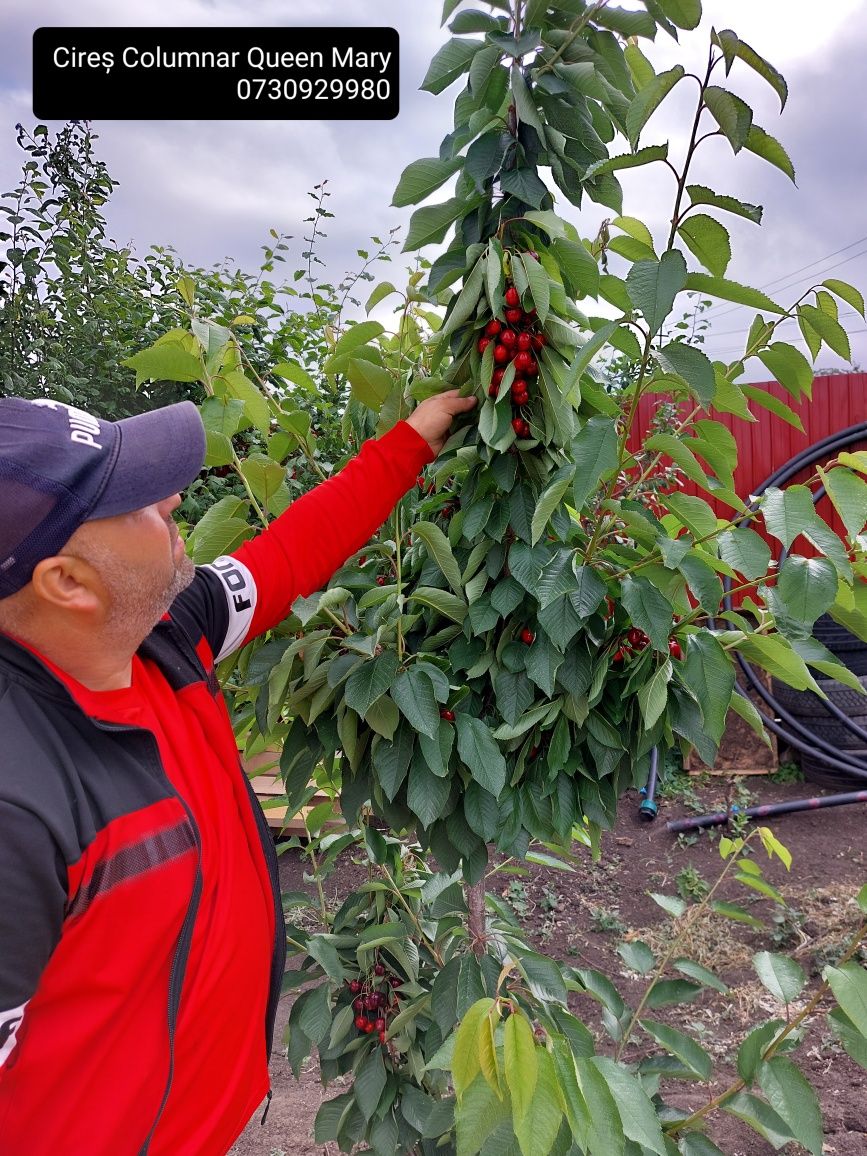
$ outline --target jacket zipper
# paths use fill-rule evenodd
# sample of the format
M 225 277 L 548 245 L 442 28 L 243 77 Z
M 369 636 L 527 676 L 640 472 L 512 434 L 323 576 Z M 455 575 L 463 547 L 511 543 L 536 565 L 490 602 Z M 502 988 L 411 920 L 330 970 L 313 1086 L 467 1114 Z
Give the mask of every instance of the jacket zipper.
M 167 1078 L 162 1099 L 150 1129 L 139 1151 L 139 1156 L 146 1156 L 156 1129 L 165 1109 L 172 1088 L 174 1069 L 174 1042 L 178 1011 L 188 957 L 202 890 L 201 853 L 201 838 L 198 826 L 185 800 L 175 789 L 163 770 L 156 739 L 147 729 L 107 723 L 93 718 L 92 723 L 99 729 L 116 733 L 120 732 L 143 734 L 156 750 L 155 764 L 170 793 L 178 800 L 185 812 L 190 823 L 196 848 L 196 871 L 191 896 L 173 955 L 168 986 L 167 1025 L 169 1045 L 169 1061 Z
M 243 778 L 253 811 L 260 840 L 269 870 L 275 917 L 275 939 L 269 983 L 269 994 L 266 1010 L 266 1060 L 270 1058 L 272 1048 L 277 1005 L 280 997 L 286 956 L 285 922 L 279 885 L 278 862 L 270 829 L 249 780 L 244 772 L 239 759 L 239 772 Z

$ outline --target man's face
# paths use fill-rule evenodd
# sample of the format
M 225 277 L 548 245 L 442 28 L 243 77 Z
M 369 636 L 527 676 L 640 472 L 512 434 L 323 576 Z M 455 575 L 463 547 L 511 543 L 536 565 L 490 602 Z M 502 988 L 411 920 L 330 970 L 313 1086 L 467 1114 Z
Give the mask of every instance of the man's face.
M 193 579 L 195 567 L 187 555 L 171 515 L 180 503 L 180 496 L 175 494 L 161 502 L 130 513 L 86 522 L 74 534 L 63 550 L 89 563 L 98 574 L 107 608 L 107 625 L 117 633 L 144 639 L 177 596 Z

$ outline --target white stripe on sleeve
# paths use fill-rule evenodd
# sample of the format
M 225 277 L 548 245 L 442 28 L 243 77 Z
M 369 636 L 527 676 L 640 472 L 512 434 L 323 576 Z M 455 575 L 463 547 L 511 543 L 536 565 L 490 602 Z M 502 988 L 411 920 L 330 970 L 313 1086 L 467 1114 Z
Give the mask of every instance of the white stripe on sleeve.
M 219 653 L 215 657 L 215 661 L 219 661 L 240 647 L 248 633 L 253 619 L 257 600 L 257 591 L 252 574 L 244 564 L 230 556 L 221 556 L 205 567 L 215 572 L 222 582 L 226 595 L 229 613 L 229 620 L 226 635 Z
M 23 1019 L 24 1011 L 27 1006 L 26 1002 L 18 1007 L 5 1011 L 0 1011 L 0 1068 L 4 1065 L 11 1054 L 16 1042 L 16 1033 Z

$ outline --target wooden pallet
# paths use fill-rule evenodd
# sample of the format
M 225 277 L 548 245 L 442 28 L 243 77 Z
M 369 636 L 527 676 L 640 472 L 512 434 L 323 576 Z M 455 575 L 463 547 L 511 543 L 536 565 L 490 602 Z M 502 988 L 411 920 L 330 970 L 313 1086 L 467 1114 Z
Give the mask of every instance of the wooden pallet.
M 287 835 L 307 836 L 307 829 L 305 823 L 306 817 L 312 809 L 329 798 L 324 794 L 317 792 L 310 801 L 287 821 L 288 806 L 280 805 L 278 800 L 285 799 L 284 787 L 279 775 L 278 767 L 280 752 L 271 750 L 263 752 L 248 759 L 242 759 L 242 764 L 249 778 L 254 791 L 263 809 L 269 827 Z

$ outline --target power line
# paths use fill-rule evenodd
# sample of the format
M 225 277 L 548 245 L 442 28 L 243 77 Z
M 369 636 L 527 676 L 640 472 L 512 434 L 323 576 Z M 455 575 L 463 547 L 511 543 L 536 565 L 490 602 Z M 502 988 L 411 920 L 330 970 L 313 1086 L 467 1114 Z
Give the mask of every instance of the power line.
M 824 275 L 828 272 L 867 254 L 867 247 L 865 249 L 843 260 L 827 267 L 826 269 L 816 271 Z M 715 320 L 743 308 L 747 308 L 747 306 L 739 305 L 735 305 L 716 314 Z M 797 280 L 783 285 L 778 286 L 775 292 L 779 292 L 797 283 Z M 710 307 L 707 311 L 708 316 L 721 307 L 719 305 Z M 769 288 L 771 286 L 762 286 L 762 290 Z M 862 238 L 862 240 L 867 240 L 867 238 Z M 827 257 L 822 259 L 827 261 Z M 855 242 L 856 245 L 861 242 Z M 829 254 L 830 257 L 835 254 Z
M 739 335 L 746 336 L 749 330 L 735 329 L 737 330 L 723 331 L 716 333 L 709 332 L 706 336 L 708 340 L 712 340 L 718 337 L 735 334 Z M 861 315 L 856 309 L 849 309 L 841 312 L 838 317 L 856 316 L 860 317 Z M 778 325 L 789 323 L 798 320 L 794 317 L 787 317 L 776 323 Z
M 739 352 L 740 347 L 733 347 L 720 350 L 711 351 L 713 357 L 719 357 L 726 354 Z M 867 333 L 867 327 L 852 330 L 848 330 L 847 334 L 851 336 L 856 334 Z M 797 337 L 793 337 L 792 341 L 804 342 L 804 338 L 800 335 Z

